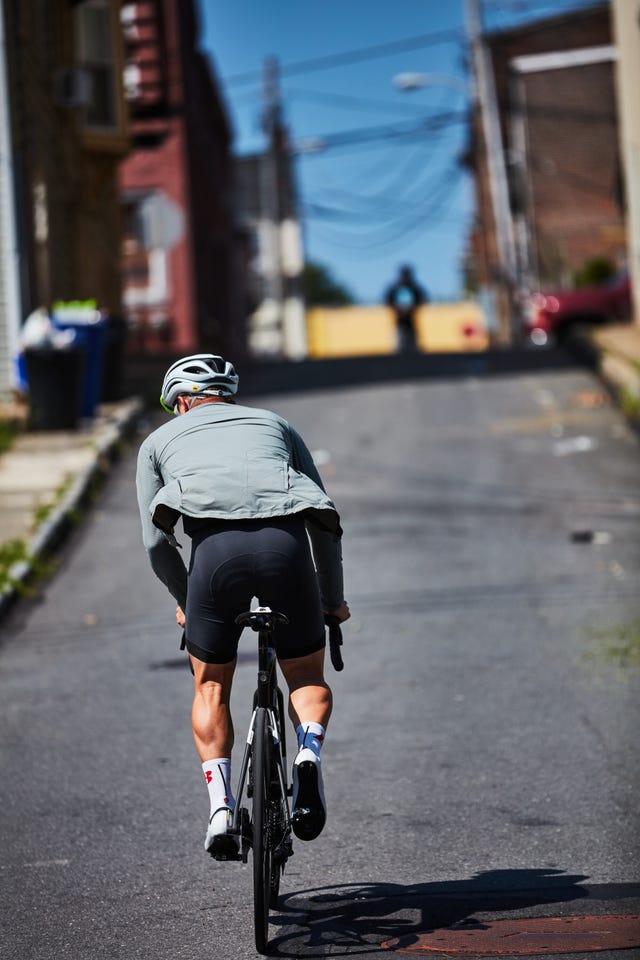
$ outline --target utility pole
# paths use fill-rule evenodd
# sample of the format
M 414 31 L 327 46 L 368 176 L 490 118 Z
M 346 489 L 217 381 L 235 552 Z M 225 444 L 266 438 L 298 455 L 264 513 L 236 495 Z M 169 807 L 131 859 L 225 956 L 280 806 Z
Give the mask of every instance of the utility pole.
M 268 353 L 281 354 L 283 347 L 282 283 L 279 228 L 280 216 L 280 191 L 277 132 L 280 121 L 279 65 L 277 59 L 270 57 L 264 60 L 262 94 L 263 102 L 262 125 L 267 142 L 260 159 L 259 172 L 260 215 L 260 254 L 265 285 L 265 295 L 260 311 L 260 348 Z
M 264 243 L 264 263 L 266 286 L 266 297 L 261 311 L 266 342 L 271 344 L 271 352 L 281 353 L 291 359 L 300 359 L 307 354 L 306 322 L 303 298 L 301 294 L 301 279 L 303 267 L 302 244 L 287 133 L 282 117 L 278 61 L 272 57 L 265 60 L 263 70 L 263 126 L 267 141 L 261 164 L 260 176 L 261 214 Z
M 480 12 L 479 0 L 466 0 L 466 24 L 468 40 L 472 55 L 473 71 L 473 99 L 480 116 L 485 147 L 492 210 L 495 227 L 500 293 L 498 308 L 498 324 L 500 339 L 504 345 L 514 340 L 513 293 L 516 277 L 516 252 L 503 144 L 491 56 L 483 34 Z

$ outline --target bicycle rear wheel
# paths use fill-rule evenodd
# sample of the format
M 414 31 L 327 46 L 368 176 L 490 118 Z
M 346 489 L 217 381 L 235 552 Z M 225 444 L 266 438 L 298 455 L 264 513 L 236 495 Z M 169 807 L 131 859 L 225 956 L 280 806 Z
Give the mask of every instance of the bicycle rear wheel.
M 256 948 L 260 954 L 267 954 L 269 904 L 271 899 L 272 855 L 270 832 L 269 801 L 271 770 L 271 742 L 268 726 L 266 708 L 257 708 L 254 732 L 252 764 L 253 771 L 253 873 L 254 895 L 254 927 Z
M 286 737 L 283 724 L 284 716 L 284 702 L 281 690 L 277 688 L 277 694 L 274 706 L 274 714 L 277 726 L 277 744 L 271 747 L 271 767 L 270 832 L 272 855 L 270 878 L 270 895 L 269 904 L 272 909 L 277 909 L 281 876 L 287 855 L 285 851 L 290 844 L 288 836 L 288 815 L 286 801 Z

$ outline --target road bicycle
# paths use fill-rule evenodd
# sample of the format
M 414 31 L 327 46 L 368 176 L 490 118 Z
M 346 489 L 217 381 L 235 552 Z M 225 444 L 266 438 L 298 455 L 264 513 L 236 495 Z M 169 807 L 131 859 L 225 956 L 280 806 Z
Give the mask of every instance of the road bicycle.
M 287 861 L 293 854 L 292 829 L 289 799 L 293 791 L 287 772 L 284 698 L 277 681 L 274 635 L 278 625 L 289 623 L 286 616 L 267 607 L 258 607 L 235 618 L 238 625 L 247 626 L 258 633 L 258 679 L 236 794 L 236 805 L 228 834 L 237 838 L 239 852 L 226 858 L 248 862 L 248 849 L 252 849 L 255 945 L 259 953 L 268 954 L 269 909 L 276 909 L 281 879 Z M 329 628 L 330 653 L 333 665 L 338 670 L 344 668 L 340 648 L 342 641 L 338 618 L 327 615 L 324 620 Z M 251 814 L 245 803 L 251 801 Z

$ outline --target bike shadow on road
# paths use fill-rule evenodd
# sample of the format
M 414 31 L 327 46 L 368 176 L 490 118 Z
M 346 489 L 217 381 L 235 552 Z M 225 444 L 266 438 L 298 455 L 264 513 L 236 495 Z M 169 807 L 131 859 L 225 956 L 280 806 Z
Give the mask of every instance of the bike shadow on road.
M 640 898 L 640 884 L 625 883 L 587 886 L 587 875 L 569 874 L 559 869 L 506 869 L 481 872 L 470 879 L 405 885 L 381 882 L 355 883 L 300 891 L 281 898 L 279 913 L 272 914 L 270 921 L 281 929 L 271 943 L 272 954 L 280 957 L 365 956 L 372 954 L 394 954 L 381 944 L 401 937 L 401 950 L 407 950 L 424 933 L 466 924 L 479 925 L 484 914 L 496 914 L 501 917 L 511 912 L 557 904 L 565 905 L 558 911 L 535 911 L 536 916 L 571 915 L 571 902 L 589 899 L 588 914 L 610 913 L 612 901 L 618 905 L 612 912 L 621 912 L 620 901 Z

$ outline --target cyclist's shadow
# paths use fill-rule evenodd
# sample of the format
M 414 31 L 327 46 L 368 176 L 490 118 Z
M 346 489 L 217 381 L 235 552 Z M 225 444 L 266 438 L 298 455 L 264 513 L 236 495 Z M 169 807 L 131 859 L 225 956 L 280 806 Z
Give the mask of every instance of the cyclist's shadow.
M 566 902 L 595 896 L 599 899 L 616 899 L 639 894 L 639 885 L 617 884 L 606 888 L 606 895 L 582 885 L 588 876 L 567 874 L 557 869 L 488 870 L 466 880 L 403 885 L 384 883 L 347 884 L 302 891 L 281 897 L 279 912 L 272 913 L 270 921 L 281 929 L 271 942 L 272 953 L 283 957 L 362 956 L 378 953 L 383 942 L 401 937 L 403 948 L 416 942 L 420 933 L 466 922 L 475 914 L 508 912 L 538 905 Z

